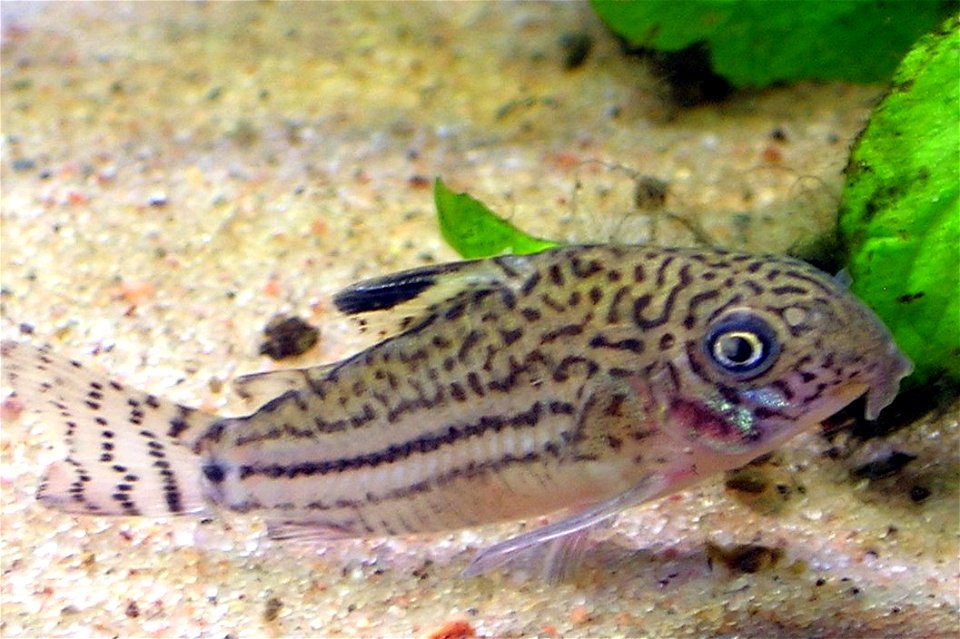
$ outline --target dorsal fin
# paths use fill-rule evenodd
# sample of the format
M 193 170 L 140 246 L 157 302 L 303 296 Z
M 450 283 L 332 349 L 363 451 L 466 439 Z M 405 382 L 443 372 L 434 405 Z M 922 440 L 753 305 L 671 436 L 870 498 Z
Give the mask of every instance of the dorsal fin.
M 468 293 L 507 286 L 518 287 L 534 269 L 528 256 L 505 255 L 500 257 L 416 268 L 362 281 L 349 286 L 335 295 L 333 301 L 339 311 L 355 318 L 362 332 L 373 332 L 379 340 L 412 328 L 432 313 Z
M 319 380 L 325 377 L 327 373 L 339 364 L 333 363 L 308 368 L 276 370 L 249 374 L 238 377 L 234 380 L 232 386 L 237 395 L 242 398 L 247 406 L 252 409 L 258 408 L 267 402 L 291 390 L 305 387 L 309 385 L 311 380 Z
M 526 256 L 502 256 L 494 259 L 467 261 L 412 269 L 355 283 L 335 294 L 333 301 L 338 310 L 355 319 L 363 332 L 372 332 L 380 340 L 414 327 L 430 314 L 462 298 L 464 294 L 506 286 L 518 286 L 534 270 Z M 304 387 L 312 381 L 323 380 L 340 362 L 310 368 L 281 370 L 250 374 L 239 377 L 233 382 L 234 391 L 253 409 L 290 390 Z

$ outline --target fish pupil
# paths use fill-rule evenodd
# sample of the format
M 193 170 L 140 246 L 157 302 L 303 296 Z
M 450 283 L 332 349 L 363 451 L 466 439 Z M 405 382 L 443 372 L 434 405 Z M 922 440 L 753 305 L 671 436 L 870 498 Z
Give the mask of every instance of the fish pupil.
M 763 373 L 774 364 L 780 354 L 780 347 L 775 331 L 765 319 L 748 311 L 738 310 L 727 315 L 716 322 L 708 333 L 703 344 L 703 350 L 715 367 L 739 380 L 751 379 Z
M 718 337 L 714 347 L 715 354 L 718 361 L 741 367 L 750 365 L 763 357 L 763 345 L 756 335 L 744 332 L 732 332 Z

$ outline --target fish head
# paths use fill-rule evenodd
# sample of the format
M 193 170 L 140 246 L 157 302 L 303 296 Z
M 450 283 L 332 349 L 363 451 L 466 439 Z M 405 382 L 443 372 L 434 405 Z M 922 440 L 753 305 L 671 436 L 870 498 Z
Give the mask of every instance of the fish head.
M 650 386 L 662 426 L 670 436 L 707 452 L 729 456 L 725 467 L 765 454 L 787 439 L 818 424 L 866 392 L 866 417 L 873 420 L 896 395 L 900 380 L 910 374 L 912 366 L 879 318 L 850 292 L 827 275 L 800 262 L 784 259 L 754 273 L 744 273 L 744 281 L 729 287 L 700 310 L 700 318 L 686 340 L 679 341 Z

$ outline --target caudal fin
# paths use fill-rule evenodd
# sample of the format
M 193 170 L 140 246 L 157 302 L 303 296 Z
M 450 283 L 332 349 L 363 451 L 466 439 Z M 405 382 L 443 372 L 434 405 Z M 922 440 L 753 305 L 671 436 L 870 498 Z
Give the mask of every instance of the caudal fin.
M 61 426 L 68 453 L 65 459 L 48 467 L 38 490 L 37 499 L 49 507 L 71 513 L 106 515 L 177 515 L 202 512 L 206 507 L 201 481 L 201 460 L 191 447 L 217 417 L 143 393 L 90 371 L 77 362 L 54 355 L 48 349 L 6 340 L 0 347 L 3 380 L 12 388 L 27 410 L 40 413 L 50 426 Z

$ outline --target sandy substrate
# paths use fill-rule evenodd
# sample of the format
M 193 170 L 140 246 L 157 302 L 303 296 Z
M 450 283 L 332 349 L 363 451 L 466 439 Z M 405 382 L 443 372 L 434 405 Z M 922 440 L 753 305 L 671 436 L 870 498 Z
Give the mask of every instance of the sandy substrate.
M 430 184 L 435 176 L 472 193 L 535 234 L 569 240 L 695 242 L 683 226 L 636 209 L 633 176 L 652 175 L 669 183 L 666 210 L 697 222 L 719 246 L 778 252 L 830 225 L 848 149 L 881 88 L 810 83 L 736 95 L 722 104 L 680 111 L 664 99 L 666 92 L 638 61 L 625 58 L 583 4 L 4 3 L 2 53 L 2 336 L 42 343 L 107 369 L 130 383 L 188 404 L 226 411 L 239 410 L 227 387 L 232 376 L 274 366 L 256 353 L 260 331 L 276 312 L 295 312 L 321 327 L 320 344 L 290 366 L 336 360 L 365 345 L 349 324 L 331 312 L 331 293 L 360 277 L 456 258 L 435 229 Z M 0 634 L 5 637 L 91 637 L 427 636 L 458 620 L 481 636 L 958 637 L 958 407 L 861 446 L 804 434 L 761 471 L 777 496 L 745 500 L 720 479 L 624 515 L 577 573 L 555 585 L 540 578 L 534 564 L 469 580 L 457 576 L 476 550 L 517 530 L 519 524 L 426 538 L 298 546 L 270 542 L 258 518 L 217 521 L 76 518 L 44 510 L 32 498 L 43 465 L 58 456 L 52 431 L 5 404 L 0 442 L 2 503 Z M 853 479 L 850 471 L 897 451 L 917 457 L 892 478 Z M 594 49 L 582 67 L 565 71 L 560 37 L 574 31 L 593 36 Z M 756 558 L 720 556 L 738 543 L 764 546 Z

